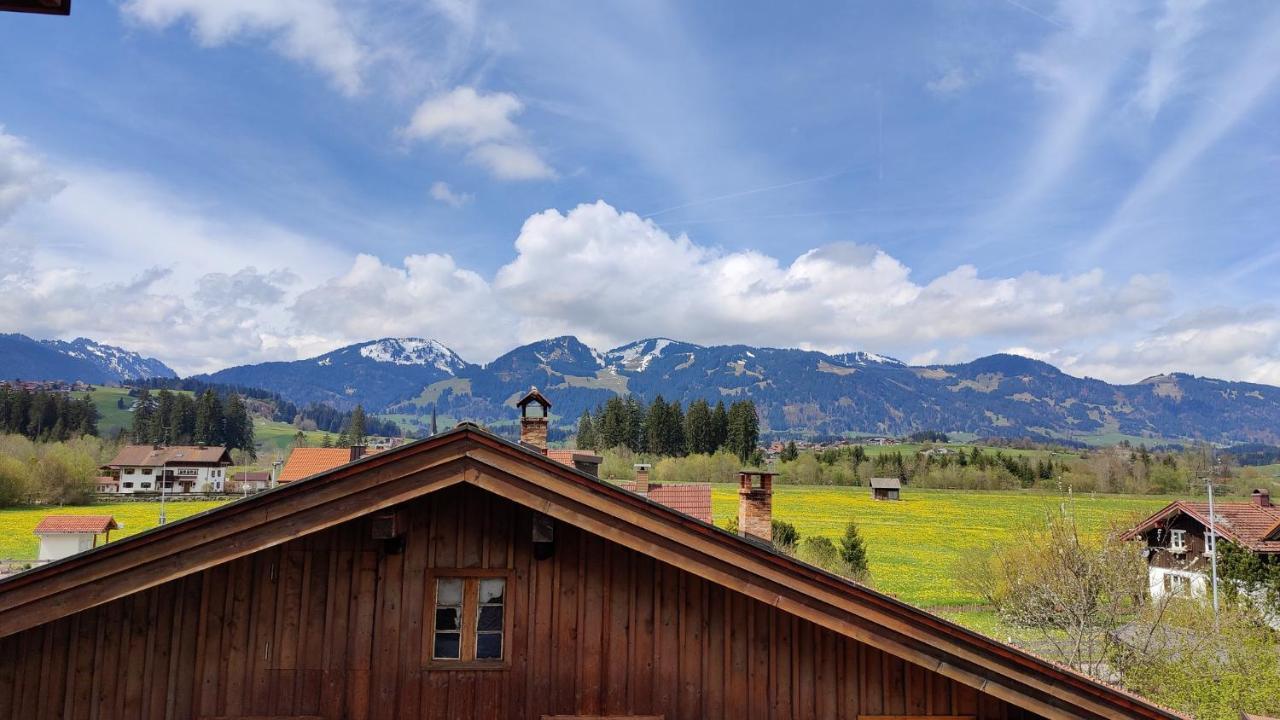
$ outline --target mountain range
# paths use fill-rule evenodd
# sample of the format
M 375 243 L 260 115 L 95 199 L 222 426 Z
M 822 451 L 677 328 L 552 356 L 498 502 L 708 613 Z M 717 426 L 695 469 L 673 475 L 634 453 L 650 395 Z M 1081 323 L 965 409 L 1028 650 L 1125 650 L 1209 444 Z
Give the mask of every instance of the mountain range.
M 669 401 L 753 399 L 760 411 L 765 433 L 833 435 L 856 433 L 899 435 L 925 429 L 993 436 L 1066 440 L 1130 436 L 1168 439 L 1201 438 L 1222 441 L 1280 442 L 1280 388 L 1173 373 L 1122 386 L 1071 376 L 1044 362 L 1003 353 L 953 365 L 911 366 L 890 357 L 864 352 L 838 354 L 737 345 L 705 346 L 662 338 L 641 340 L 601 352 L 568 335 L 523 345 L 484 365 L 468 363 L 440 342 L 415 338 L 388 338 L 349 346 L 311 359 L 240 366 L 201 376 L 205 380 L 275 390 L 296 403 L 326 402 L 343 408 L 361 404 L 370 411 L 429 415 L 433 406 L 442 417 L 492 423 L 511 422 L 515 399 L 535 385 L 553 400 L 553 421 L 568 429 L 582 412 L 617 394 L 634 393 L 646 402 L 660 394 Z
M 0 334 L 0 378 L 43 381 L 48 380 L 80 381 L 98 384 L 150 378 L 174 378 L 178 375 L 162 362 L 118 347 L 99 343 L 85 338 L 78 338 L 70 342 L 57 340 L 36 340 L 22 334 Z
M 1134 437 L 1280 443 L 1280 388 L 1172 373 L 1125 385 L 1071 376 L 1046 363 L 1016 355 L 996 354 L 960 364 L 915 366 L 869 352 L 835 353 L 738 345 L 705 346 L 663 338 L 647 338 L 601 352 L 568 335 L 522 345 L 484 365 L 469 363 L 439 341 L 417 338 L 386 338 L 352 345 L 306 360 L 242 365 L 195 377 L 207 381 L 274 391 L 296 404 L 325 403 L 344 410 L 362 404 L 367 411 L 428 417 L 433 409 L 449 422 L 464 419 L 497 425 L 514 421 L 514 400 L 535 385 L 553 400 L 553 422 L 565 429 L 573 428 L 579 415 L 618 394 L 634 394 L 647 403 L 658 395 L 681 402 L 752 399 L 759 408 L 763 432 L 780 435 L 904 434 L 923 429 L 983 436 L 1065 440 Z M 41 341 L 17 334 L 0 334 L 0 378 L 121 383 L 133 379 L 177 377 L 161 361 L 80 337 L 73 341 Z

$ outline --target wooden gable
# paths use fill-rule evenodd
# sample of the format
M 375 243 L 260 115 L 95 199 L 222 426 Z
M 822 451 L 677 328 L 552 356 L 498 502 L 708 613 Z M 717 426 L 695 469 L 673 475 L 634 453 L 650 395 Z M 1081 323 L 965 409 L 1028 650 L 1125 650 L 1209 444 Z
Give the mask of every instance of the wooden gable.
M 1177 717 L 1166 711 L 721 532 L 471 428 L 464 428 L 0 582 L 0 718 L 85 717 L 320 717 L 324 718 L 614 716 L 713 717 Z M 500 666 L 449 668 L 431 660 L 432 578 L 464 571 L 499 571 L 511 578 L 507 654 Z M 533 548 L 537 517 L 554 518 L 554 547 L 544 560 Z

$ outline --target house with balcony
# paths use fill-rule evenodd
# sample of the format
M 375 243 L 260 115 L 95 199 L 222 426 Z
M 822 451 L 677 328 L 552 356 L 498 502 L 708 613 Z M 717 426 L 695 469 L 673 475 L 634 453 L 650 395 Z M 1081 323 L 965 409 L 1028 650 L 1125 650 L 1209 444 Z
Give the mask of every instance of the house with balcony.
M 104 467 L 118 482 L 115 492 L 119 494 L 152 493 L 219 493 L 224 491 L 227 480 L 227 467 L 233 464 L 227 447 L 198 445 L 189 446 L 129 445 L 121 449 L 114 459 Z

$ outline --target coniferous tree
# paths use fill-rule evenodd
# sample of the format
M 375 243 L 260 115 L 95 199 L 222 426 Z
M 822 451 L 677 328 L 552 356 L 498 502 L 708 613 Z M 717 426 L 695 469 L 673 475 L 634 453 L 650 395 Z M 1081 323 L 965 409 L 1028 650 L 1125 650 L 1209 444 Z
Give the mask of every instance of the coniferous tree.
M 211 388 L 202 393 L 196 405 L 192 439 L 195 443 L 207 445 L 221 445 L 224 441 L 225 420 L 221 401 Z
M 635 452 L 643 452 L 646 444 L 644 434 L 645 408 L 636 396 L 629 394 L 625 401 L 626 413 L 626 437 L 624 442 L 628 448 Z
M 326 448 L 333 448 L 333 442 L 330 434 L 326 432 L 322 439 L 321 447 Z
M 606 450 L 627 445 L 628 411 L 625 403 L 621 397 L 615 396 L 609 398 L 599 412 L 598 420 L 595 424 L 597 432 L 597 440 L 601 450 Z
M 685 431 L 686 451 L 691 454 L 709 454 L 715 452 L 712 422 L 712 414 L 709 404 L 703 399 L 697 399 L 690 403 L 685 418 Z
M 857 579 L 865 579 L 868 571 L 866 547 L 855 522 L 851 521 L 846 526 L 844 534 L 840 540 L 840 554 L 851 576 Z
M 597 440 L 596 433 L 590 412 L 584 410 L 579 420 L 576 440 L 576 444 L 579 449 L 593 450 L 597 450 Z
M 779 456 L 779 460 L 786 462 L 794 461 L 798 459 L 799 455 L 798 449 L 794 440 L 787 442 Z
M 131 435 L 133 442 L 144 444 L 153 442 L 154 416 L 156 411 L 155 402 L 147 389 L 141 389 L 134 403 Z
M 662 395 L 658 394 L 650 404 L 644 417 L 643 424 L 644 444 L 641 450 L 662 456 L 667 455 L 665 444 L 665 438 L 667 418 L 667 406 Z
M 666 414 L 666 421 L 663 435 L 665 448 L 670 455 L 678 457 L 686 455 L 687 449 L 687 441 L 685 433 L 685 419 L 683 409 L 678 401 L 673 401 L 667 405 Z
M 722 399 L 717 402 L 712 415 L 712 452 L 717 452 L 725 447 L 728 441 L 728 414 Z
M 757 412 L 753 400 L 744 400 L 733 403 L 728 413 L 728 432 L 727 445 L 729 450 L 745 463 L 754 455 L 759 437 L 759 422 Z
M 358 405 L 352 412 L 346 433 L 349 437 L 350 445 L 362 445 L 366 443 L 366 417 L 362 405 Z

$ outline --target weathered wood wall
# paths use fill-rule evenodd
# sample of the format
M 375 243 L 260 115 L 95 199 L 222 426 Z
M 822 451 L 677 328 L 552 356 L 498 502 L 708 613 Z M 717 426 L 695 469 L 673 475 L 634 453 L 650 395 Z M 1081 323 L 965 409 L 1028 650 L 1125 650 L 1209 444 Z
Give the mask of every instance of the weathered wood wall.
M 570 526 L 557 526 L 555 555 L 543 561 L 531 557 L 531 512 L 470 486 L 456 486 L 402 508 L 410 523 L 402 552 L 392 554 L 371 536 L 368 520 L 348 523 L 0 640 L 0 719 L 231 718 L 249 716 L 317 716 L 325 718 L 537 718 L 544 714 L 661 714 L 670 720 L 700 718 L 855 718 L 859 715 L 974 715 L 983 719 L 1034 717 L 1003 702 Z M 429 568 L 509 568 L 514 575 L 507 606 L 513 617 L 508 668 L 486 670 L 427 670 L 431 612 L 426 585 Z

